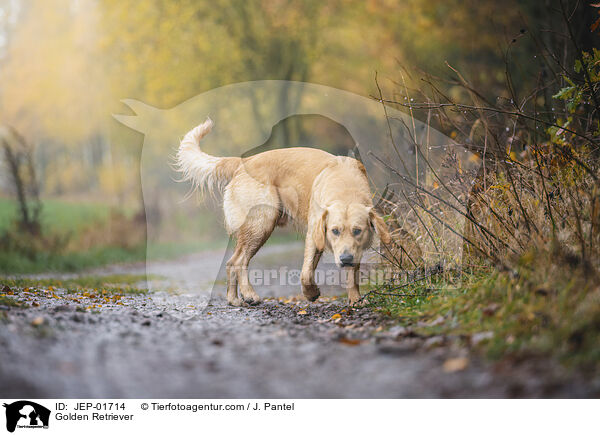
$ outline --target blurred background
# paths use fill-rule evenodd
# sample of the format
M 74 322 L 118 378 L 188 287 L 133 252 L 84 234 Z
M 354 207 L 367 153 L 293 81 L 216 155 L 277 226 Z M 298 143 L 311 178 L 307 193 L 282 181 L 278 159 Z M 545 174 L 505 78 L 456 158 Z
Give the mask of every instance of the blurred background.
M 419 95 L 422 87 L 430 87 L 454 101 L 470 96 L 466 82 L 486 100 L 511 99 L 511 93 L 523 94 L 550 75 L 543 47 L 556 47 L 555 55 L 567 66 L 575 56 L 565 48 L 563 17 L 557 11 L 557 3 L 548 1 L 429 0 L 311 1 L 278 0 L 259 2 L 216 0 L 212 2 L 152 0 L 141 2 L 125 0 L 0 0 L 0 272 L 7 274 L 73 270 L 117 262 L 143 260 L 146 252 L 146 212 L 154 213 L 156 218 L 177 225 L 177 237 L 195 233 L 194 242 L 175 245 L 165 230 L 165 240 L 157 240 L 156 256 L 170 257 L 212 245 L 211 234 L 223 231 L 217 217 L 191 215 L 194 201 L 178 210 L 144 209 L 139 170 L 143 136 L 114 120 L 112 113 L 132 114 L 120 101 L 129 97 L 166 110 L 215 87 L 253 80 L 277 79 L 310 82 L 346 90 L 367 97 L 383 94 L 392 100 L 409 102 L 408 90 Z M 276 126 L 269 142 L 274 146 L 316 146 L 342 155 L 355 146 L 342 127 L 320 116 L 291 117 Z M 590 51 L 595 42 L 595 33 L 588 31 L 596 19 L 588 5 L 565 1 L 578 49 Z M 438 122 L 437 127 L 454 139 L 461 131 Z M 411 114 L 424 122 L 435 122 L 424 112 Z M 282 104 L 292 104 L 293 96 L 281 94 Z M 176 148 L 178 137 L 164 147 Z M 260 112 L 261 100 L 254 103 Z

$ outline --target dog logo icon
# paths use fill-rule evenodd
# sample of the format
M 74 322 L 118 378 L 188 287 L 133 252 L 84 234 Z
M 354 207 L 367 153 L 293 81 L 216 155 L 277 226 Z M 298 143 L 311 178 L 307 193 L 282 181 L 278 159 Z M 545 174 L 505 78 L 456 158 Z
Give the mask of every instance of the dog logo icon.
M 6 427 L 9 432 L 14 432 L 16 428 L 48 428 L 51 411 L 43 406 L 31 401 L 22 400 L 3 405 L 6 409 Z

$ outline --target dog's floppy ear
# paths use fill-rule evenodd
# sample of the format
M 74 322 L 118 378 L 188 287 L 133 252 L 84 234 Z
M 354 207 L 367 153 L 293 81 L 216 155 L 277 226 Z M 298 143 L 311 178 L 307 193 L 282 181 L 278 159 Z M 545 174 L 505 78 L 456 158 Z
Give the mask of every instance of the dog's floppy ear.
M 323 251 L 325 247 L 325 241 L 326 225 L 325 225 L 327 214 L 327 208 L 322 213 L 322 214 L 317 220 L 313 229 L 313 240 L 315 244 L 316 250 Z
M 391 237 L 388 229 L 382 217 L 378 215 L 372 206 L 369 211 L 369 217 L 371 226 L 374 228 L 380 239 L 383 244 L 389 244 L 391 241 Z

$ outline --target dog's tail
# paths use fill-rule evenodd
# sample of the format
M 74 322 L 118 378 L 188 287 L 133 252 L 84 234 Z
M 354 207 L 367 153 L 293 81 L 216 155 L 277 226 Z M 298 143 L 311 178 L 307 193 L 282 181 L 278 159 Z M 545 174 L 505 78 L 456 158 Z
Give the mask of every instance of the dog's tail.
M 240 157 L 218 157 L 210 155 L 202 151 L 199 146 L 199 141 L 212 130 L 213 122 L 209 117 L 205 122 L 190 130 L 185 136 L 181 142 L 176 157 L 176 162 L 177 170 L 183 174 L 183 181 L 192 181 L 195 188 L 199 188 L 203 191 L 208 190 L 213 193 L 215 189 L 221 190 L 224 186 L 228 184 L 241 162 Z

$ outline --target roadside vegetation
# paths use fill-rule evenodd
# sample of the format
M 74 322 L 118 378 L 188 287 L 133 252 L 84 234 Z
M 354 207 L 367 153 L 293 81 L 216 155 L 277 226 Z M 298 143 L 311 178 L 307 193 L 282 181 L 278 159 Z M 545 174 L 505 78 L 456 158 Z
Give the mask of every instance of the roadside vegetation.
M 146 223 L 143 216 L 129 209 L 115 209 L 104 203 L 94 203 L 78 201 L 52 200 L 40 201 L 39 229 L 33 232 L 23 230 L 18 214 L 18 201 L 0 197 L 0 274 L 10 275 L 49 272 L 71 272 L 98 267 L 109 264 L 144 261 L 147 255 L 146 232 Z M 167 241 L 154 243 L 150 247 L 152 258 L 157 259 L 175 258 L 192 252 L 217 246 L 220 241 L 206 238 L 189 241 Z M 212 221 L 201 215 L 193 219 L 184 215 L 178 217 L 176 225 L 190 228 L 189 233 L 201 234 L 206 225 L 211 225 Z
M 441 130 L 480 159 L 482 165 L 470 175 L 456 164 L 454 174 L 443 179 L 434 176 L 430 183 L 415 188 L 416 182 L 408 180 L 400 190 L 409 194 L 403 195 L 386 192 L 385 205 L 391 225 L 402 219 L 402 232 L 411 229 L 411 242 L 440 237 L 440 228 L 458 230 L 464 242 L 460 260 L 456 259 L 457 251 L 441 253 L 442 266 L 449 265 L 444 260 L 454 255 L 456 262 L 443 273 L 421 280 L 391 281 L 375 289 L 370 298 L 373 307 L 424 335 L 448 334 L 464 339 L 492 358 L 517 358 L 531 356 L 555 358 L 576 369 L 585 368 L 597 374 L 600 367 L 600 149 L 600 51 L 594 47 L 587 51 L 580 48 L 581 40 L 574 36 L 577 25 L 561 1 L 555 10 L 561 40 L 556 45 L 546 46 L 543 34 L 524 27 L 507 46 L 505 54 L 505 88 L 501 94 L 494 96 L 468 82 L 458 70 L 450 66 L 455 86 L 463 90 L 451 96 L 441 91 L 440 79 L 428 76 L 421 89 L 400 88 L 399 95 L 410 95 L 410 100 L 381 98 L 389 104 L 407 109 L 416 117 L 433 119 Z M 535 56 L 541 60 L 528 89 L 516 89 L 512 73 L 516 68 L 511 58 L 526 39 L 538 47 Z M 398 246 L 382 254 L 401 276 L 411 266 L 398 260 Z M 457 209 L 465 224 L 457 228 L 456 222 L 434 216 L 446 216 Z M 461 209 L 440 200 L 444 195 L 455 198 Z M 597 21 L 587 32 L 592 39 L 599 26 Z M 441 265 L 425 263 L 422 275 L 432 268 Z M 400 238 L 397 245 L 408 245 Z M 408 211 L 408 218 L 398 211 Z

